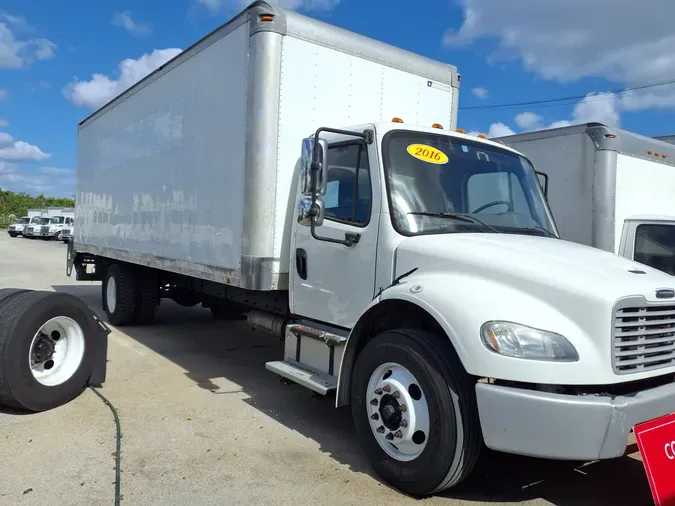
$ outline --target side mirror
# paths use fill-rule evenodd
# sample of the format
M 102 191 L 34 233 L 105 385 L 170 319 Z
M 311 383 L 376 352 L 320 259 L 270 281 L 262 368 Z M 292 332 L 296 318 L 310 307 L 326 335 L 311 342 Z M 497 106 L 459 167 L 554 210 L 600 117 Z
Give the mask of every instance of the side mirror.
M 310 211 L 312 207 L 312 201 L 311 197 L 303 197 L 298 201 L 297 216 L 297 221 L 299 225 L 309 227 L 312 223 L 312 217 Z M 324 202 L 317 199 L 315 206 L 317 212 L 314 218 L 314 222 L 315 226 L 322 226 L 324 219 Z
M 316 197 L 325 195 L 326 191 L 326 185 L 327 157 L 328 145 L 326 140 L 320 139 L 316 146 L 313 137 L 309 138 L 303 139 L 302 143 L 301 164 L 301 179 L 300 183 L 302 195 L 312 197 L 312 163 L 315 159 L 318 163 L 318 170 L 315 171 L 316 175 Z
M 546 173 L 538 171 L 535 170 L 535 174 L 536 174 L 539 180 L 539 182 L 543 190 L 545 198 L 546 197 L 548 196 L 548 176 Z

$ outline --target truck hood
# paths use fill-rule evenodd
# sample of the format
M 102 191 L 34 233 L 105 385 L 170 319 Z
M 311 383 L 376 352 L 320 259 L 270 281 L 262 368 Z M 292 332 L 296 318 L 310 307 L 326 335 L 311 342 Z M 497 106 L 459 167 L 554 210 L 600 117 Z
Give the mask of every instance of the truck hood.
M 466 276 L 477 277 L 527 290 L 527 285 L 548 286 L 554 292 L 564 291 L 593 299 L 598 297 L 606 301 L 629 295 L 642 295 L 649 301 L 664 302 L 655 298 L 656 289 L 674 287 L 675 281 L 672 276 L 634 261 L 594 248 L 554 238 L 509 234 L 469 233 L 418 236 L 404 239 L 397 249 L 396 259 L 396 276 L 416 267 L 420 275 L 429 272 L 457 273 Z

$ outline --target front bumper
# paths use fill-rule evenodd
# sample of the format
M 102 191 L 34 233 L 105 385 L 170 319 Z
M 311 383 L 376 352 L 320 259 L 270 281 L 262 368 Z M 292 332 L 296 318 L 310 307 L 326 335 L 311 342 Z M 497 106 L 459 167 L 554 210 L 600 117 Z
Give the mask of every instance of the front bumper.
M 587 395 L 583 396 L 558 394 L 507 387 L 485 383 L 477 383 L 476 390 L 480 422 L 486 446 L 491 449 L 508 453 L 551 459 L 586 461 L 619 457 L 625 454 L 629 435 L 635 425 L 675 412 L 675 383 L 641 391 L 630 396 Z

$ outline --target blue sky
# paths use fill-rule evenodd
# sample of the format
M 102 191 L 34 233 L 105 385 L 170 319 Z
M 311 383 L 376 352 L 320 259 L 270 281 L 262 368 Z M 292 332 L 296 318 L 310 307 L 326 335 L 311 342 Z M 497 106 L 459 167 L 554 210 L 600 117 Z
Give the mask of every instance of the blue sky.
M 389 2 L 386 10 L 383 3 L 352 0 L 280 0 L 282 5 L 359 33 L 457 66 L 462 76 L 460 107 L 486 106 L 569 97 L 586 97 L 553 104 L 459 111 L 459 126 L 469 131 L 499 135 L 579 122 L 600 121 L 650 136 L 674 134 L 675 85 L 665 85 L 615 94 L 594 94 L 675 80 L 675 35 L 671 21 L 675 6 L 661 0 L 583 0 L 536 2 L 532 0 L 419 0 L 415 3 Z M 101 2 L 77 0 L 3 0 L 0 10 L 0 188 L 63 196 L 73 195 L 77 123 L 110 98 L 238 12 L 243 4 L 238 0 L 156 0 Z

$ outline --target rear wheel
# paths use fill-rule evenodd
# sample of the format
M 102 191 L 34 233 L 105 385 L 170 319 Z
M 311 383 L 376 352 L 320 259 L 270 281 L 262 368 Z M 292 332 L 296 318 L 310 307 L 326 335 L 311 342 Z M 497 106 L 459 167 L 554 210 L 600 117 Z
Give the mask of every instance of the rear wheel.
M 130 266 L 121 264 L 113 264 L 108 269 L 102 287 L 103 307 L 111 324 L 120 326 L 127 325 L 133 322 L 136 313 L 137 303 L 137 298 L 136 289 L 137 285 L 134 271 Z
M 386 332 L 369 341 L 359 355 L 353 374 L 351 397 L 352 415 L 361 444 L 372 466 L 388 483 L 406 493 L 415 496 L 426 496 L 454 486 L 463 480 L 474 467 L 482 447 L 482 439 L 475 398 L 475 385 L 468 376 L 451 345 L 426 332 L 412 329 L 400 329 Z

